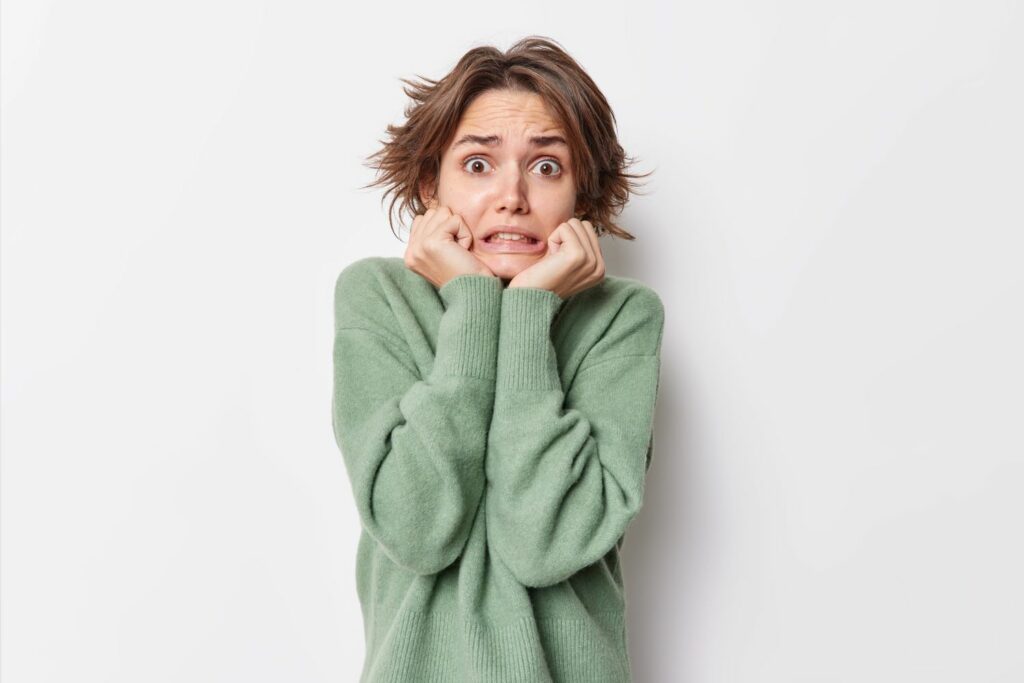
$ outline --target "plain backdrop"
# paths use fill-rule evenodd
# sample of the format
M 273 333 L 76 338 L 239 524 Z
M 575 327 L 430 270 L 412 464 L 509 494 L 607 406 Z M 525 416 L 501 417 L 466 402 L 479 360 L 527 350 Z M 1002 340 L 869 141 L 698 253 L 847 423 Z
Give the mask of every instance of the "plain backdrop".
M 654 459 L 643 510 L 631 525 L 625 546 L 630 651 L 636 680 L 645 683 L 1008 682 L 1024 680 L 1024 361 L 1024 208 L 1024 30 L 1021 2 L 668 2 L 379 3 L 186 0 L 160 3 L 5 1 L 2 10 L 2 671 L 3 683 L 356 681 L 365 647 L 353 571 L 360 524 L 330 420 L 333 284 L 340 269 L 360 257 L 403 255 L 364 163 L 389 124 L 404 121 L 401 77 L 442 77 L 469 48 L 539 34 L 558 40 L 594 77 L 615 110 L 621 143 L 651 178 L 621 217 L 636 242 L 601 241 L 610 273 L 641 279 L 661 293 L 667 313 Z

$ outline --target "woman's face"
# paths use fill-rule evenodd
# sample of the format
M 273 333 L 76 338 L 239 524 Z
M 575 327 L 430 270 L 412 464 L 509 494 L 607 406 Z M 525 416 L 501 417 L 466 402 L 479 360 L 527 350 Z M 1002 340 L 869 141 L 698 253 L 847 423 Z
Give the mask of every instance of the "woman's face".
M 423 199 L 428 208 L 441 204 L 462 217 L 473 235 L 472 253 L 506 282 L 544 256 L 547 251 L 546 239 L 559 225 L 573 217 L 576 206 L 575 180 L 571 172 L 570 150 L 565 141 L 565 132 L 539 95 L 505 90 L 492 90 L 479 94 L 465 110 L 450 144 L 443 152 L 436 198 L 426 195 Z M 530 231 L 540 242 L 532 247 L 521 242 L 483 241 L 496 226 L 509 226 Z

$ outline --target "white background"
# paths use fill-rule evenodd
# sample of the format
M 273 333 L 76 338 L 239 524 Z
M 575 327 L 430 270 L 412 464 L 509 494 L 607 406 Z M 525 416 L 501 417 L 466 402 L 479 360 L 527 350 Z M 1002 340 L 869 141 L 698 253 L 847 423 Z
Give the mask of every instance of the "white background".
M 364 639 L 353 577 L 358 519 L 330 420 L 333 283 L 341 267 L 366 255 L 402 256 L 404 245 L 391 234 L 366 158 L 404 111 L 401 77 L 442 77 L 469 48 L 541 33 L 559 41 L 594 77 L 615 110 L 622 144 L 653 177 L 621 217 L 636 242 L 602 241 L 610 273 L 639 278 L 659 291 L 668 309 L 654 457 L 644 509 L 629 528 L 624 557 L 634 675 L 641 683 L 1024 681 L 1024 434 L 1023 208 L 1024 35 L 1020 2 L 710 2 L 683 4 L 559 2 L 361 4 L 252 1 L 88 2 L 6 1 L 2 24 L 2 682 L 356 681 Z

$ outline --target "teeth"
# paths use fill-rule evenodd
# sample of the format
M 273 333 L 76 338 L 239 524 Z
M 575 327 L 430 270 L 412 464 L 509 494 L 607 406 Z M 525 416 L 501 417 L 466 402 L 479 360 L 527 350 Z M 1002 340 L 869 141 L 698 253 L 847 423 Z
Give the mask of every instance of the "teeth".
M 492 235 L 490 239 L 499 239 L 516 241 L 520 240 L 527 241 L 534 241 L 529 238 L 519 234 L 513 233 L 509 233 L 499 232 Z

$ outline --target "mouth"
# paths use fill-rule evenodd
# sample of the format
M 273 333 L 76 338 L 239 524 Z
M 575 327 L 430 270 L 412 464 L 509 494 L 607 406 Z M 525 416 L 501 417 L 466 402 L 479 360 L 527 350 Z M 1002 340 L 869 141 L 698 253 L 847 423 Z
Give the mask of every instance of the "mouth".
M 503 224 L 490 226 L 479 241 L 481 251 L 492 253 L 518 253 L 531 254 L 544 252 L 546 248 L 546 244 L 539 234 L 520 226 Z
M 514 253 L 531 254 L 542 253 L 546 247 L 546 243 L 542 241 L 521 235 L 514 239 L 510 239 L 507 235 L 494 234 L 478 242 L 481 251 L 488 253 Z

